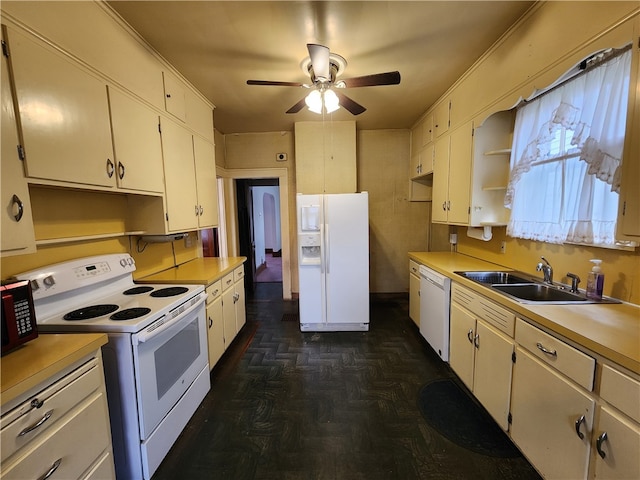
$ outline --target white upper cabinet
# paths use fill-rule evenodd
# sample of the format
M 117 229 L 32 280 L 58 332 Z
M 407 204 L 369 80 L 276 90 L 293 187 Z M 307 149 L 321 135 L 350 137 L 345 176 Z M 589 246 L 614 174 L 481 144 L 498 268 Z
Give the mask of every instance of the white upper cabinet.
M 449 130 L 450 123 L 451 100 L 445 100 L 435 107 L 433 114 L 433 125 L 432 130 L 435 130 L 435 137 L 438 137 Z
M 179 119 L 186 122 L 186 99 L 185 86 L 181 83 L 179 79 L 169 72 L 165 71 L 163 73 L 165 100 L 165 110 Z
M 115 172 L 119 188 L 160 193 L 164 193 L 164 179 L 161 142 L 159 127 L 159 116 L 152 110 L 148 108 L 138 101 L 116 89 L 109 87 L 109 102 L 111 114 L 111 125 L 113 133 Z
M 197 227 L 197 216 L 199 212 L 196 185 L 196 177 L 193 153 L 192 133 L 170 120 L 162 118 L 161 123 L 163 152 L 164 158 L 165 181 L 168 227 L 169 232 L 178 232 L 191 230 Z
M 197 191 L 198 203 L 198 227 L 202 228 L 218 226 L 218 212 L 217 187 L 215 157 L 215 145 L 207 142 L 197 136 L 193 136 L 193 144 Z
M 116 185 L 106 88 L 106 84 L 60 52 L 16 30 L 9 30 L 10 61 L 13 71 L 18 108 L 18 114 L 25 154 L 26 173 L 27 177 L 109 187 Z
M 0 120 L 1 134 L 0 146 L 1 150 L 1 170 L 0 175 L 1 185 L 0 196 L 3 207 L 2 213 L 1 244 L 2 256 L 29 253 L 35 252 L 35 238 L 29 191 L 23 171 L 23 165 L 18 152 L 19 140 L 7 65 L 7 58 L 3 54 L 0 67 L 1 71 L 0 87 L 1 91 L 1 116 Z

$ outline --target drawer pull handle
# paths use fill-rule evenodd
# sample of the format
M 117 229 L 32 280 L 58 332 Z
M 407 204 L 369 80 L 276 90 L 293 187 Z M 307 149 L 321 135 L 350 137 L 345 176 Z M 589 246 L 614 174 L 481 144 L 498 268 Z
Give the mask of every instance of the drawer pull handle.
M 596 443 L 596 446 L 598 454 L 604 459 L 606 456 L 606 452 L 602 450 L 602 446 L 603 442 L 607 440 L 607 432 L 603 432 L 602 434 L 598 436 Z
M 555 357 L 557 357 L 557 353 L 556 350 L 550 350 L 546 348 L 539 342 L 537 344 L 537 348 L 546 354 Z
M 62 458 L 60 458 L 54 462 L 51 467 L 44 475 L 40 476 L 37 480 L 46 480 L 51 477 L 56 470 L 57 470 L 61 463 Z
M 476 334 L 474 338 L 474 342 L 473 343 L 475 348 L 478 349 L 479 349 L 479 334 Z
M 473 344 L 473 329 L 470 329 L 467 334 L 467 339 L 468 337 L 469 342 Z
M 584 415 L 581 415 L 575 422 L 575 428 L 577 436 L 581 439 L 584 439 L 584 435 L 580 430 L 581 425 L 586 422 L 586 419 Z
M 45 413 L 41 419 L 34 424 L 26 428 L 19 432 L 18 437 L 24 436 L 25 435 L 40 427 L 43 424 L 52 416 L 54 410 L 50 410 Z

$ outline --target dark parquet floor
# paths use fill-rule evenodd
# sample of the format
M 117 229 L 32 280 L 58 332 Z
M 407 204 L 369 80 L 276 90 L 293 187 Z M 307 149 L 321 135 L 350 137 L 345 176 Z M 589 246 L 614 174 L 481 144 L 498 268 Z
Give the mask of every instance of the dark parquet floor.
M 297 302 L 281 300 L 281 283 L 258 284 L 254 292 L 247 296 L 247 323 L 211 374 L 211 390 L 155 474 L 153 480 L 194 479 L 272 480 L 303 479 L 357 480 L 418 479 L 539 479 L 538 475 L 523 457 L 499 458 L 478 454 L 452 443 L 427 424 L 418 407 L 418 392 L 425 383 L 454 375 L 422 339 L 408 316 L 408 306 L 405 298 L 389 297 L 372 299 L 370 332 L 301 333 L 297 321 L 283 321 L 283 314 L 297 314 Z

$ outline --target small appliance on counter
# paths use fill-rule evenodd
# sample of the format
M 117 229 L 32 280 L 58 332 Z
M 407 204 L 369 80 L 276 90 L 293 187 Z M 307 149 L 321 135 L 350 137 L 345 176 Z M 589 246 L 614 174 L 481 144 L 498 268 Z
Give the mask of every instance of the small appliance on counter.
M 7 283 L 0 286 L 1 296 L 2 301 L 1 354 L 4 355 L 21 345 L 38 337 L 38 333 L 34 305 L 30 282 L 25 280 L 21 281 L 15 280 Z

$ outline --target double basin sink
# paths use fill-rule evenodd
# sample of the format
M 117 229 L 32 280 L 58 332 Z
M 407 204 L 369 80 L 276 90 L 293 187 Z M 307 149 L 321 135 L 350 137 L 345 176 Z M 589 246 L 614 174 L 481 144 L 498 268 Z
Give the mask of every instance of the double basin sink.
M 579 292 L 572 292 L 566 285 L 544 283 L 541 279 L 516 271 L 455 271 L 456 274 L 483 285 L 496 291 L 521 303 L 542 304 L 583 304 L 606 303 L 621 303 L 612 298 L 591 299 Z

